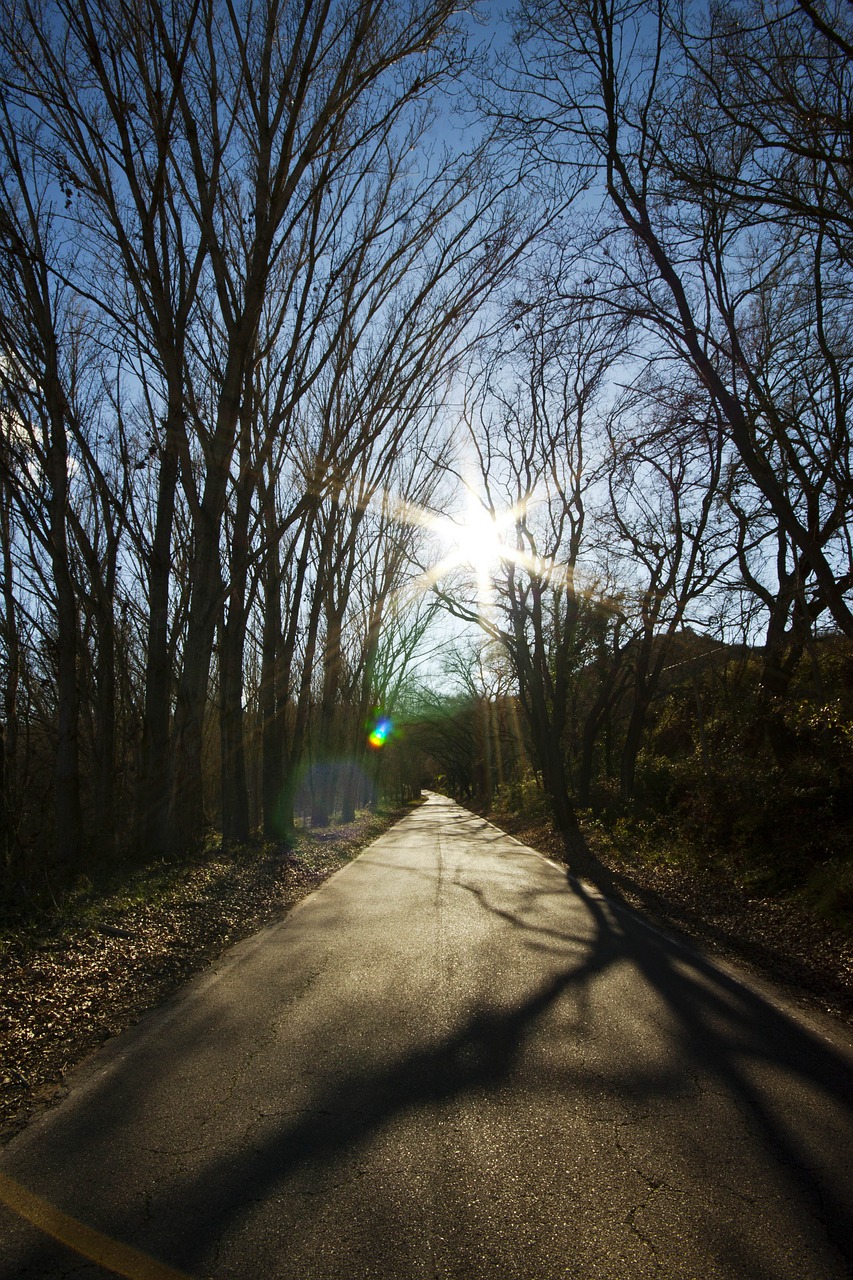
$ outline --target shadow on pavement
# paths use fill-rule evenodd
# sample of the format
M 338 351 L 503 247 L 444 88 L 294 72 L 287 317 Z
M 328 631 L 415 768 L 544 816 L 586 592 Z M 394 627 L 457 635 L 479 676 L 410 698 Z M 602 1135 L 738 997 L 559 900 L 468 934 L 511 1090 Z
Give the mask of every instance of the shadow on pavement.
M 330 1169 L 341 1156 L 356 1150 L 396 1117 L 477 1092 L 492 1093 L 508 1083 L 530 1038 L 551 1008 L 568 995 L 583 1003 L 604 975 L 621 965 L 629 967 L 666 1010 L 678 1068 L 669 1071 L 651 1062 L 646 1069 L 614 1062 L 608 1085 L 636 1105 L 676 1095 L 675 1077 L 694 1072 L 729 1096 L 753 1133 L 761 1152 L 781 1173 L 799 1212 L 821 1222 L 830 1247 L 826 1255 L 853 1264 L 853 1209 L 840 1172 L 809 1149 L 808 1118 L 779 1112 L 754 1078 L 757 1069 L 769 1068 L 790 1087 L 804 1086 L 842 1117 L 853 1140 L 853 1068 L 834 1048 L 696 952 L 658 933 L 628 910 L 607 902 L 577 881 L 560 884 L 555 873 L 554 889 L 518 895 L 514 907 L 495 900 L 479 886 L 460 882 L 456 886 L 533 947 L 548 949 L 552 962 L 546 979 L 510 1008 L 480 1008 L 445 1037 L 369 1074 L 354 1068 L 324 1082 L 307 1111 L 226 1161 L 211 1164 L 183 1190 L 194 1212 L 172 1231 L 173 1211 L 166 1199 L 151 1205 L 152 1218 L 161 1220 L 160 1251 L 186 1270 L 196 1270 L 209 1260 L 211 1237 L 236 1222 L 277 1188 L 285 1192 L 287 1179 L 307 1169 Z M 533 920 L 537 898 L 571 896 L 581 900 L 590 932 L 580 955 L 578 935 L 553 926 L 554 910 L 548 912 L 545 926 Z M 762 1260 L 734 1238 L 731 1256 L 744 1252 L 730 1274 L 764 1276 Z M 424 828 L 447 830 L 447 817 L 422 818 Z
M 768 1063 L 794 1081 L 815 1089 L 852 1119 L 853 1069 L 831 1047 L 697 953 L 652 931 L 629 910 L 614 916 L 607 904 L 576 882 L 570 888 L 582 901 L 595 930 L 580 960 L 575 958 L 514 1008 L 500 1012 L 481 1010 L 441 1042 L 403 1057 L 389 1069 L 373 1075 L 345 1074 L 316 1099 L 311 1114 L 288 1126 L 229 1166 L 210 1167 L 192 1193 L 205 1202 L 213 1222 L 235 1217 L 301 1168 L 331 1166 L 340 1155 L 358 1148 L 397 1115 L 458 1098 L 473 1091 L 495 1091 L 510 1079 L 528 1038 L 549 1009 L 570 991 L 582 999 L 611 966 L 629 964 L 664 1001 L 675 1023 L 673 1038 L 697 1071 L 711 1076 L 746 1116 L 765 1155 L 782 1170 L 801 1212 L 818 1217 L 837 1255 L 853 1263 L 853 1210 L 830 1173 L 821 1173 L 799 1139 L 796 1123 L 783 1124 L 750 1076 L 755 1064 Z M 491 903 L 481 889 L 469 888 L 482 910 L 496 915 L 536 945 L 559 950 L 569 943 L 576 957 L 577 938 L 524 919 L 533 902 L 528 899 L 521 914 Z M 667 1073 L 627 1071 L 621 1080 L 617 1069 L 613 1082 L 633 1103 L 648 1102 L 674 1091 Z M 177 1255 L 182 1265 L 196 1266 L 205 1257 L 207 1238 L 182 1241 Z M 761 1259 L 744 1255 L 740 1275 L 762 1276 Z

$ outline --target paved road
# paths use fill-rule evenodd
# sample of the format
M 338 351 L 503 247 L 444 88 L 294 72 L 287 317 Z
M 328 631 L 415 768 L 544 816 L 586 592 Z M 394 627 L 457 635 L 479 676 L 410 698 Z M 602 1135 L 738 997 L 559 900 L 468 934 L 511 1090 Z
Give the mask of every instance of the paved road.
M 318 1280 L 671 1278 L 675 1280 L 840 1280 L 853 1274 L 853 1060 L 849 1051 L 625 911 L 568 882 L 564 873 L 444 798 L 433 797 L 281 922 L 239 946 L 168 1004 L 107 1047 L 78 1074 L 67 1099 L 8 1146 L 0 1163 L 0 1193 L 98 1257 L 112 1247 L 114 1268 L 139 1280 L 161 1280 L 176 1270 L 197 1277 Z M 112 1273 L 55 1243 L 4 1208 L 0 1212 L 0 1276 L 99 1278 Z

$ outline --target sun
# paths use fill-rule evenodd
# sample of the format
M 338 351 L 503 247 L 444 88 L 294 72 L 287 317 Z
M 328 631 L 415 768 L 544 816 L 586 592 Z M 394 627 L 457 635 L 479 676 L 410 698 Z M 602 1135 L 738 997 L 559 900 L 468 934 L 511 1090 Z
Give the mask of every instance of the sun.
M 496 584 L 505 566 L 527 564 L 531 557 L 517 545 L 513 532 L 524 519 L 533 498 L 528 495 L 511 506 L 496 508 L 472 485 L 465 483 L 466 499 L 464 509 L 455 516 L 438 514 L 399 498 L 393 502 L 396 517 L 404 523 L 424 528 L 435 538 L 439 549 L 437 561 L 408 584 L 407 590 L 413 594 L 439 588 L 439 584 L 456 570 L 461 571 L 475 589 L 476 609 L 484 616 L 493 609 Z M 453 585 L 441 587 L 440 594 L 455 593 Z
M 459 566 L 471 568 L 479 581 L 487 580 L 497 565 L 506 558 L 506 549 L 503 542 L 501 525 L 492 514 L 474 495 L 470 495 L 467 510 L 462 520 L 448 520 L 441 525 L 440 532 L 451 544 L 451 557 Z

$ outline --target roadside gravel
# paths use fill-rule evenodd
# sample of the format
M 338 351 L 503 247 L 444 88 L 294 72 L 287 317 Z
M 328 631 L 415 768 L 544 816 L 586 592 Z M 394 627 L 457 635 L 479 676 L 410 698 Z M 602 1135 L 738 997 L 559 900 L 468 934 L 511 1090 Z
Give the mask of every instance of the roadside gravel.
M 179 864 L 160 863 L 141 868 L 110 893 L 81 892 L 66 903 L 62 912 L 8 931 L 0 938 L 0 1144 L 24 1127 L 37 1111 L 63 1097 L 65 1075 L 103 1042 L 136 1021 L 229 946 L 279 918 L 409 810 L 360 815 L 354 823 L 320 832 L 300 832 L 294 852 L 268 844 L 242 847 L 224 855 L 218 848 Z

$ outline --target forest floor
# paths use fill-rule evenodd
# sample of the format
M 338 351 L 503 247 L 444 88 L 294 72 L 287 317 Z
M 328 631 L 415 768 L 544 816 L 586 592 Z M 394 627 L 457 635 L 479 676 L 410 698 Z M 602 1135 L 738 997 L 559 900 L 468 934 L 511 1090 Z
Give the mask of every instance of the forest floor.
M 0 931 L 0 1142 L 5 1142 L 39 1111 L 63 1096 L 66 1074 L 104 1041 L 126 1028 L 234 943 L 278 919 L 409 810 L 361 811 L 354 824 L 299 832 L 293 851 L 267 844 L 244 845 L 226 853 L 216 846 L 183 861 L 152 863 L 114 881 L 111 887 L 97 889 L 84 879 L 78 889 L 55 908 Z
M 807 909 L 793 897 L 754 897 L 726 876 L 704 869 L 652 860 L 645 856 L 629 857 L 616 849 L 603 831 L 586 832 L 590 850 L 605 869 L 609 892 L 670 929 L 688 937 L 721 958 L 741 963 L 785 990 L 794 1003 L 830 1014 L 853 1025 L 853 937 L 850 930 Z M 557 861 L 564 861 L 564 842 L 546 818 L 531 819 L 503 812 L 483 815 L 524 843 Z
M 193 859 L 144 866 L 109 890 L 96 890 L 86 882 L 57 909 L 0 934 L 0 1142 L 6 1141 L 39 1111 L 64 1096 L 66 1074 L 106 1039 L 126 1028 L 235 942 L 279 918 L 405 813 L 406 809 L 374 814 L 363 812 L 352 825 L 301 833 L 293 851 L 259 843 L 225 854 L 216 847 Z M 709 872 L 626 857 L 593 832 L 589 845 L 610 876 L 610 892 L 725 958 L 741 961 L 786 989 L 796 1001 L 853 1022 L 853 937 L 788 899 L 756 899 Z M 563 860 L 563 843 L 548 821 L 501 814 L 487 816 L 524 843 L 557 860 Z

